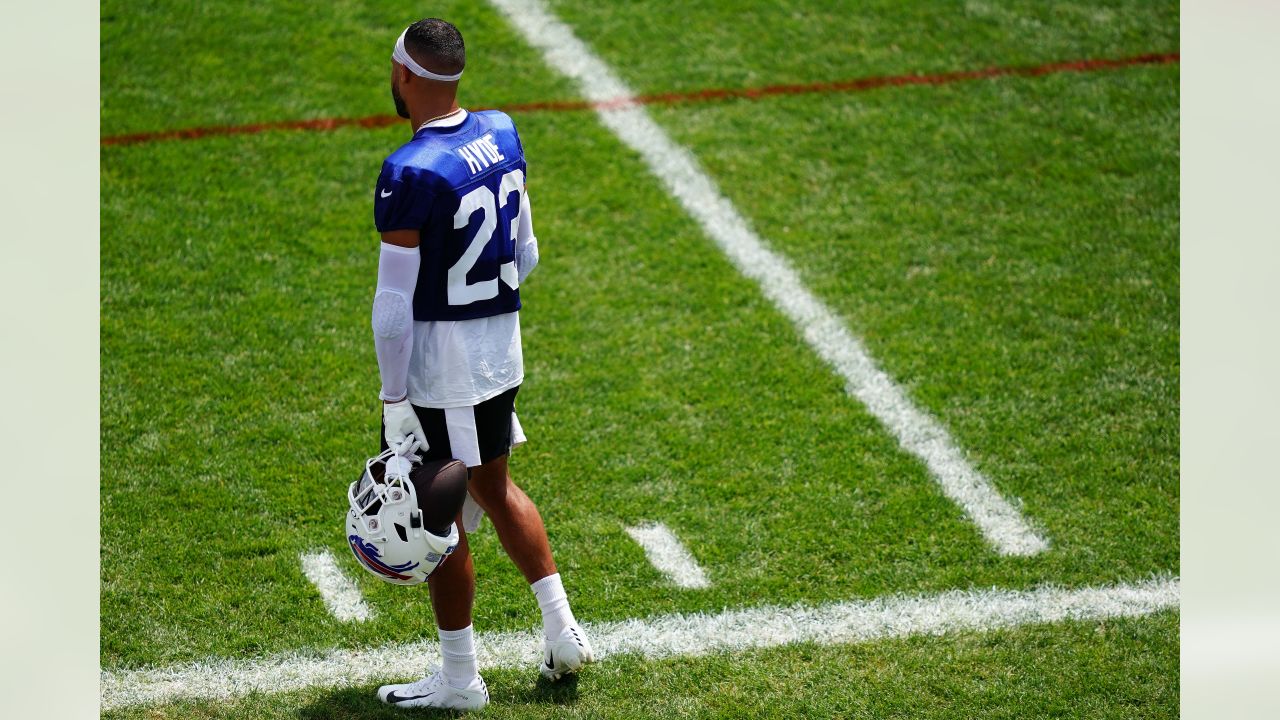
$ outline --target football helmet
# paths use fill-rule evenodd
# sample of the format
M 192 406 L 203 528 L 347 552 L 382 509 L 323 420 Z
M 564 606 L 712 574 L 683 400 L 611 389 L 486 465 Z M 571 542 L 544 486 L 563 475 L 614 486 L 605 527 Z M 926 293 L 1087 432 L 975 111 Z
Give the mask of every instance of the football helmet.
M 361 565 L 380 579 L 392 584 L 413 585 L 425 582 L 432 572 L 448 558 L 460 541 L 457 525 L 447 520 L 456 516 L 466 494 L 467 469 L 462 462 L 453 459 L 414 464 L 396 449 L 388 449 L 379 455 L 368 459 L 361 477 L 347 488 L 349 505 L 345 526 L 349 547 Z M 411 468 L 406 475 L 402 469 L 406 467 Z

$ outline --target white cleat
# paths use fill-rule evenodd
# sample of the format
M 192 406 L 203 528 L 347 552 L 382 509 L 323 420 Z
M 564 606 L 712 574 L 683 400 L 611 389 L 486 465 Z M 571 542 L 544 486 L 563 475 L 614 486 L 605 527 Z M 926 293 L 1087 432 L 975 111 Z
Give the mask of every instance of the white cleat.
M 593 651 L 583 629 L 575 623 L 565 627 L 557 639 L 545 641 L 543 661 L 540 666 L 540 673 L 549 680 L 554 682 L 569 674 L 579 671 L 583 665 L 594 661 Z
M 489 695 L 484 680 L 477 675 L 468 687 L 461 689 L 450 686 L 445 679 L 442 672 L 438 670 L 413 683 L 384 685 L 379 688 L 378 696 L 381 701 L 398 707 L 415 708 L 434 708 L 458 710 L 477 710 L 485 707 L 489 701 Z

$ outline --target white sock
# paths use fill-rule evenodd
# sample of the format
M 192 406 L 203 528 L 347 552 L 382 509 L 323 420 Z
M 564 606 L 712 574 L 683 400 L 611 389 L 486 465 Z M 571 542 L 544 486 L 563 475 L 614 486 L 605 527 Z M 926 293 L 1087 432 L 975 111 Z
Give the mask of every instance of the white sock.
M 557 573 L 541 579 L 531 584 L 531 588 L 536 597 L 543 616 L 544 628 L 544 637 L 549 640 L 555 640 L 565 627 L 576 622 L 562 584 L 560 575 Z
M 450 686 L 461 689 L 469 686 L 478 674 L 478 668 L 474 640 L 473 625 L 460 630 L 450 630 L 438 629 L 443 661 L 442 669 L 445 679 Z

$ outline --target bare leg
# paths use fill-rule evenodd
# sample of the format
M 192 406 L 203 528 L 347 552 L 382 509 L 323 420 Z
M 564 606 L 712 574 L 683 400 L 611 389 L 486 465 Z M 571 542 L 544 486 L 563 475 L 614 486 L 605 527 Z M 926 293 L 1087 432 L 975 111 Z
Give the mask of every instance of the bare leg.
M 461 630 L 471 625 L 475 590 L 474 567 L 461 517 L 456 519 L 459 536 L 459 542 L 454 552 L 428 578 L 429 591 L 438 627 L 443 630 Z
M 577 625 L 552 557 L 545 528 L 536 506 L 509 476 L 506 456 L 472 469 L 469 487 L 472 497 L 489 515 L 499 539 L 508 555 L 530 584 L 543 616 L 546 657 L 539 670 L 543 676 L 554 681 L 577 671 L 586 663 L 593 662 L 593 653 L 582 628 Z
M 557 572 L 542 519 L 535 505 L 511 479 L 508 471 L 507 460 L 505 456 L 473 468 L 469 485 L 471 495 L 493 522 L 496 533 L 505 551 L 530 584 Z

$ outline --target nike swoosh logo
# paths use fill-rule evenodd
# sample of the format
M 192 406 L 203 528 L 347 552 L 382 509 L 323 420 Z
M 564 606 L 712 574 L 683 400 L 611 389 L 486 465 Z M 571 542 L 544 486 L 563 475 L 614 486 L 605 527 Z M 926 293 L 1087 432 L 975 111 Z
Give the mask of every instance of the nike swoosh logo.
M 392 193 L 392 191 L 381 191 L 380 193 L 380 197 L 383 198 L 389 197 Z
M 388 694 L 387 699 L 393 703 L 426 698 L 436 693 L 434 691 L 423 695 L 415 696 L 403 696 L 397 695 L 394 691 Z
M 545 662 L 545 666 L 549 669 L 554 670 L 554 667 L 552 663 L 552 657 L 549 651 Z

